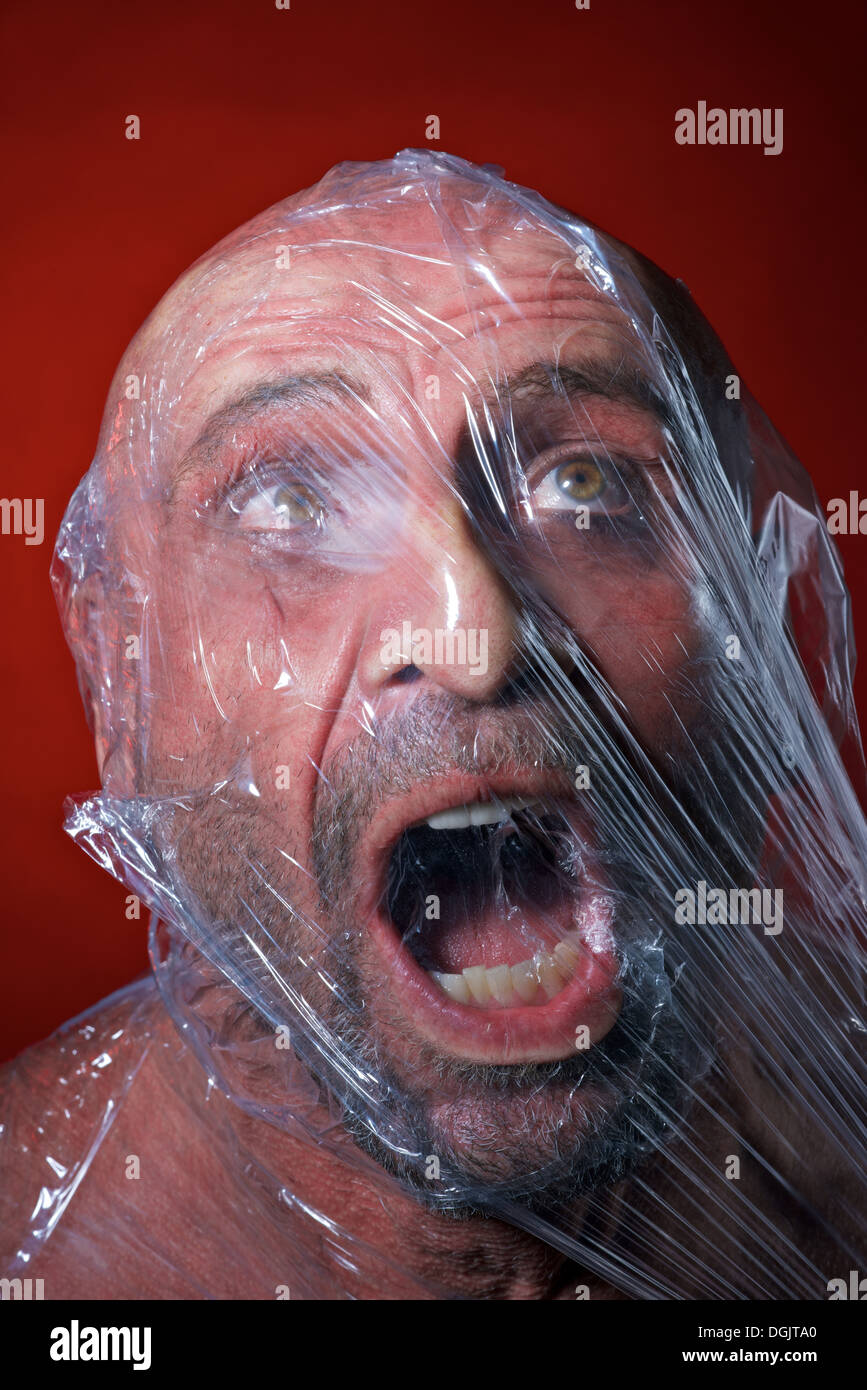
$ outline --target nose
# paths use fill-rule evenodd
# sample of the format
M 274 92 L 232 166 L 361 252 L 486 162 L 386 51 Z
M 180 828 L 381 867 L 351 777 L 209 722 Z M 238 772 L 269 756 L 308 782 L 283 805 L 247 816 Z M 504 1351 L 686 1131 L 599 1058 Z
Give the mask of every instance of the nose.
M 366 639 L 359 665 L 359 680 L 366 699 L 421 676 L 446 692 L 479 702 L 489 701 L 507 684 L 515 658 L 517 619 L 515 599 L 508 585 L 478 544 L 457 498 L 420 514 L 398 559 L 388 568 L 370 613 Z

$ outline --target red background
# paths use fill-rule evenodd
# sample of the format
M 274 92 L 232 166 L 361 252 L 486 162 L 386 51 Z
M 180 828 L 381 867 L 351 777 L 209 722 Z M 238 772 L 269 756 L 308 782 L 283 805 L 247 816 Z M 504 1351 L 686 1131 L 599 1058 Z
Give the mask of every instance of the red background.
M 47 579 L 51 546 L 68 497 L 90 462 L 108 383 L 125 345 L 163 291 L 199 253 L 259 210 L 312 181 L 338 160 L 379 158 L 425 142 L 425 116 L 441 117 L 441 148 L 479 162 L 489 161 L 624 239 L 685 281 L 727 345 L 746 382 L 812 473 L 823 501 L 858 487 L 864 382 L 861 262 L 864 240 L 862 1 L 791 4 L 738 0 L 712 6 L 689 0 L 593 0 L 587 12 L 567 0 L 446 0 L 414 5 L 404 0 L 296 0 L 283 12 L 270 0 L 152 0 L 148 5 L 7 3 L 2 81 L 6 246 L 0 264 L 7 322 L 2 344 L 3 496 L 46 498 L 46 541 L 26 548 L 21 537 L 0 537 L 5 639 L 2 644 L 2 907 L 0 1056 L 11 1055 L 143 969 L 146 923 L 125 920 L 124 891 L 69 842 L 60 829 L 63 796 L 96 786 L 95 762 Z M 681 147 L 674 141 L 674 111 L 704 99 L 711 105 L 784 107 L 784 150 L 775 158 L 754 147 Z M 866 539 L 840 539 L 862 648 L 867 640 Z M 141 116 L 141 141 L 124 139 L 124 117 Z

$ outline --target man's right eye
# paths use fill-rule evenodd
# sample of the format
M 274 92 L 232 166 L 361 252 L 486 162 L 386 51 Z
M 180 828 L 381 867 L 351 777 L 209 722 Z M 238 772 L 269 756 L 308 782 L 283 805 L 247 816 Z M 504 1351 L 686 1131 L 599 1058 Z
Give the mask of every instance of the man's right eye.
M 237 519 L 237 525 L 242 529 L 260 531 L 291 530 L 308 532 L 321 529 L 326 519 L 326 505 L 313 488 L 301 482 L 260 484 L 246 500 L 232 499 L 229 504 Z

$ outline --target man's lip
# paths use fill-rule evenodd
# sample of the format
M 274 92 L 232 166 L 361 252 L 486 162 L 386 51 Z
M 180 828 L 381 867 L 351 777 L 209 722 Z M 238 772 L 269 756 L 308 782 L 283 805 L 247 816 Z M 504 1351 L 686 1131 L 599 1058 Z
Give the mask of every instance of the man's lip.
M 376 913 L 367 925 L 380 958 L 381 981 L 406 1021 L 407 1027 L 439 1053 L 482 1064 L 515 1064 L 563 1059 L 599 1042 L 617 1021 L 622 999 L 617 983 L 618 964 L 611 937 L 607 942 L 596 924 L 592 950 L 586 941 L 575 974 L 547 1004 L 488 1010 L 458 1003 L 445 994 L 405 947 L 382 913 Z M 604 898 L 613 917 L 612 899 Z
M 372 821 L 360 849 L 362 921 L 378 958 L 374 966 L 384 989 L 410 1029 L 441 1054 L 484 1064 L 515 1064 L 556 1060 L 577 1054 L 579 1031 L 586 1026 L 589 1045 L 595 1045 L 615 1024 L 621 1005 L 613 930 L 613 898 L 597 886 L 587 898 L 592 917 L 580 930 L 584 947 L 574 975 L 547 1004 L 488 1010 L 458 1003 L 443 992 L 402 943 L 384 908 L 384 886 L 390 853 L 402 832 L 437 811 L 494 797 L 536 797 L 570 801 L 571 821 L 584 822 L 584 815 L 565 774 L 501 769 L 496 776 L 453 774 L 422 783 L 410 792 L 387 802 Z

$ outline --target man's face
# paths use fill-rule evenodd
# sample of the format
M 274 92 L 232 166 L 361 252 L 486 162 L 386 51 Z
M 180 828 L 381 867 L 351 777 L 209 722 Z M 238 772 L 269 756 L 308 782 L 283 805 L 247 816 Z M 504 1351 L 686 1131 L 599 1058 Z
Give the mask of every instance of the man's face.
M 243 246 L 206 299 L 177 309 L 172 426 L 163 436 L 161 491 L 150 519 L 148 676 L 141 710 L 142 794 L 168 799 L 162 842 L 192 912 L 260 952 L 280 979 L 290 1028 L 305 1062 L 340 1096 L 357 1134 L 388 1165 L 410 1176 L 434 1154 L 456 1193 L 564 1185 L 576 1191 L 626 1167 L 626 1114 L 667 1036 L 651 929 L 636 915 L 629 842 L 642 836 L 641 811 L 604 794 L 625 730 L 655 767 L 683 770 L 696 715 L 686 692 L 702 643 L 694 579 L 662 519 L 676 514 L 668 434 L 636 336 L 620 306 L 586 279 L 564 242 L 525 221 L 519 235 L 478 232 L 478 268 L 449 252 L 429 212 L 394 215 L 387 236 L 323 219 L 295 238 L 285 269 Z

